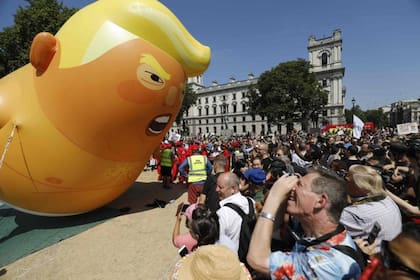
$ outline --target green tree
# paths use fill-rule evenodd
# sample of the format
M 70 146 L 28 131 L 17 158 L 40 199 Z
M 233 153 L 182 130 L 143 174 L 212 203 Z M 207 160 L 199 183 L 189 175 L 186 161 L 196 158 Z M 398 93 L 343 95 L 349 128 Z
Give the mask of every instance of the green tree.
M 353 123 L 353 115 L 355 115 L 361 119 L 361 120 L 365 122 L 366 120 L 365 112 L 361 109 L 359 105 L 355 105 L 354 108 L 350 109 L 345 109 L 345 115 L 346 123 Z
M 196 93 L 195 92 L 192 88 L 188 83 L 184 91 L 184 97 L 182 105 L 175 120 L 175 123 L 176 121 L 177 125 L 180 125 L 183 119 L 184 113 L 186 113 L 189 109 L 190 107 L 196 103 L 197 97 Z
M 381 108 L 363 111 L 358 104 L 353 109 L 349 110 L 347 109 L 345 110 L 345 114 L 346 122 L 349 123 L 353 123 L 353 114 L 354 114 L 360 118 L 363 122 L 373 122 L 375 127 L 378 128 L 383 127 L 390 126 L 389 121 L 387 117 Z
M 381 108 L 377 109 L 371 110 L 368 110 L 365 112 L 366 120 L 367 121 L 373 122 L 376 128 L 380 128 L 382 127 L 389 126 L 389 122 L 386 116 Z
M 55 34 L 68 18 L 75 13 L 77 9 L 65 7 L 62 3 L 55 0 L 24 0 L 29 4 L 24 6 L 20 6 L 14 16 L 14 25 L 3 29 L 0 33 L 0 77 L 4 76 L 29 62 L 29 52 L 32 41 L 36 34 L 43 31 L 49 32 Z
M 288 132 L 292 130 L 294 122 L 301 122 L 303 130 L 307 130 L 309 120 L 319 113 L 324 105 L 327 104 L 327 93 L 323 91 L 314 73 L 310 72 L 310 63 L 301 58 L 296 60 L 282 63 L 268 71 L 262 73 L 256 85 L 250 87 L 247 95 L 249 100 L 248 105 L 248 112 L 252 115 L 259 115 L 265 118 L 269 124 L 278 126 L 286 124 Z

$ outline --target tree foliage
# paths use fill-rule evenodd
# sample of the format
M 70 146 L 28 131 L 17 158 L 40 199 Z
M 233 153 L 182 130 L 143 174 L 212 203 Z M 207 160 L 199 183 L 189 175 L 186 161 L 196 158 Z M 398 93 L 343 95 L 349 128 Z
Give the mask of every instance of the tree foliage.
M 253 115 L 259 115 L 265 118 L 270 125 L 282 125 L 286 124 L 289 132 L 293 128 L 293 122 L 301 122 L 302 129 L 306 130 L 308 122 L 315 114 L 317 117 L 323 106 L 327 104 L 328 98 L 327 93 L 323 91 L 314 73 L 309 72 L 311 65 L 303 59 L 298 59 L 282 63 L 268 71 L 262 73 L 256 85 L 250 87 L 248 94 L 248 112 Z
M 183 118 L 184 113 L 188 111 L 190 107 L 196 103 L 197 97 L 196 93 L 195 92 L 192 88 L 191 85 L 188 84 L 185 89 L 184 92 L 184 97 L 182 105 L 175 120 L 175 122 L 179 125 L 181 122 Z
M 20 6 L 14 16 L 14 25 L 3 29 L 0 33 L 0 77 L 5 75 L 21 67 L 29 62 L 29 52 L 32 41 L 36 34 L 43 31 L 49 32 L 55 34 L 68 18 L 75 13 L 77 9 L 65 7 L 62 3 L 55 0 L 24 0 L 29 4 L 24 6 Z
M 387 117 L 381 108 L 377 109 L 363 111 L 358 105 L 355 106 L 350 110 L 345 109 L 345 114 L 346 122 L 349 123 L 353 123 L 353 114 L 354 114 L 360 118 L 363 122 L 373 122 L 375 127 L 379 128 L 380 127 L 385 127 L 390 125 Z

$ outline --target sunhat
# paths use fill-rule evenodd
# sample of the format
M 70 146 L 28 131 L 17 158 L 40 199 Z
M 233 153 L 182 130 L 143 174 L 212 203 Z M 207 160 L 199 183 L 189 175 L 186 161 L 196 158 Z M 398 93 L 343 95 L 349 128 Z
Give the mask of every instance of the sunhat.
M 225 246 L 221 245 L 204 245 L 206 246 L 201 246 L 195 251 L 184 257 L 176 264 L 175 271 L 172 276 L 171 280 L 253 280 L 249 272 L 243 263 L 240 262 L 237 255 L 231 250 Z

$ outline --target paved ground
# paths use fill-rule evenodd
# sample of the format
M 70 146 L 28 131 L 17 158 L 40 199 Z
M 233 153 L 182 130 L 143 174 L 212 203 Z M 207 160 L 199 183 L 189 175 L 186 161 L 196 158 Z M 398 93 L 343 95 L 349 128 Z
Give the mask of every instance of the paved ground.
M 177 249 L 172 245 L 171 238 L 172 231 L 175 220 L 175 213 L 178 203 L 186 200 L 186 187 L 179 185 L 170 190 L 164 190 L 157 181 L 156 171 L 145 171 L 140 176 L 137 182 L 123 195 L 106 207 L 117 210 L 130 206 L 130 211 L 116 217 L 110 218 L 104 222 L 70 238 L 61 241 L 3 267 L 0 273 L 0 279 L 43 279 L 90 279 L 138 279 L 143 280 L 168 279 L 174 265 L 178 259 Z M 175 200 L 164 208 L 152 208 L 146 205 L 152 203 L 155 198 L 167 201 Z M 9 252 L 0 252 L 1 255 Z

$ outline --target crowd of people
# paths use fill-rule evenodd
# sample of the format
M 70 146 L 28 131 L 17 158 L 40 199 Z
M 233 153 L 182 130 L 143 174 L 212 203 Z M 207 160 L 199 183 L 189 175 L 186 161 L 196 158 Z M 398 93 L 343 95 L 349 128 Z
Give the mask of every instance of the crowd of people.
M 190 274 L 202 273 L 204 279 L 420 279 L 420 250 L 412 251 L 408 246 L 418 248 L 420 244 L 420 135 L 397 136 L 391 130 L 384 129 L 373 132 L 365 131 L 359 140 L 347 135 L 316 136 L 295 131 L 290 134 L 266 137 L 258 137 L 195 139 L 173 142 L 166 140 L 162 143 L 160 161 L 165 163 L 162 168 L 163 187 L 168 188 L 176 181 L 187 186 L 189 209 L 177 215 L 173 236 L 174 245 L 179 248 L 186 246 L 188 254 L 180 260 L 172 279 L 195 279 L 181 277 L 179 271 L 191 269 Z M 197 268 L 185 268 L 185 264 L 195 260 L 212 263 L 213 251 L 215 256 L 226 248 L 236 256 L 236 260 L 223 265 L 223 269 L 235 271 L 238 278 L 217 278 L 218 269 L 198 272 Z M 248 244 L 244 244 L 243 233 L 244 229 L 243 220 L 256 217 Z M 187 221 L 187 237 L 180 235 L 180 223 L 184 215 Z

